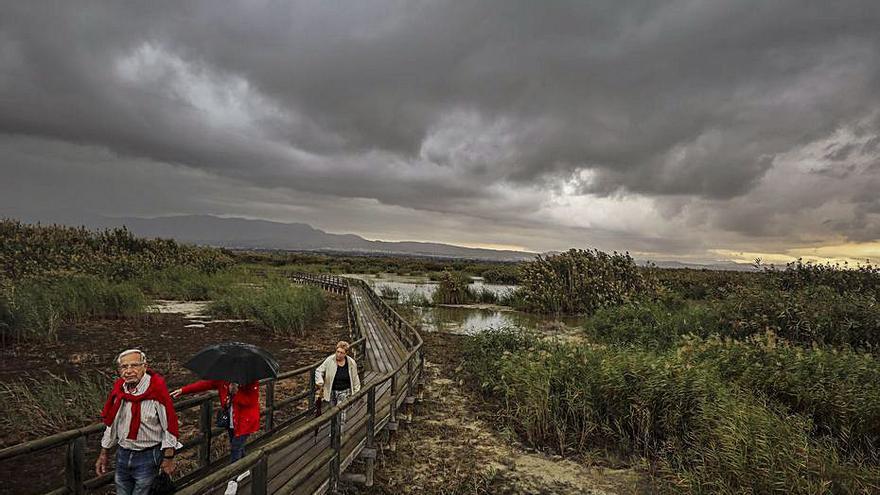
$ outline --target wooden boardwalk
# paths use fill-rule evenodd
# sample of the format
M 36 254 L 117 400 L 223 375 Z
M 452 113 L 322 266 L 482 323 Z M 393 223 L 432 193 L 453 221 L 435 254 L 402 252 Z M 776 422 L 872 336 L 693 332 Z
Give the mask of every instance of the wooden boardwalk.
M 198 467 L 179 479 L 180 494 L 223 494 L 229 480 L 247 474 L 239 484 L 238 493 L 243 495 L 284 494 L 317 494 L 333 492 L 341 479 L 372 486 L 377 443 L 389 442 L 392 449 L 399 418 L 412 418 L 408 408 L 415 402 L 424 363 L 421 336 L 362 280 L 326 276 L 297 274 L 289 276 L 294 282 L 319 286 L 326 290 L 346 295 L 353 354 L 362 369 L 362 389 L 341 406 L 329 408 L 316 418 L 314 370 L 320 363 L 282 373 L 277 379 L 263 381 L 265 402 L 263 431 L 249 443 L 248 455 L 234 464 L 228 464 L 228 457 L 215 458 L 211 448 L 214 443 L 227 441 L 223 431 L 212 426 L 215 392 L 176 403 L 179 412 L 198 409 L 199 434 L 183 439 L 183 452 L 198 460 Z M 89 479 L 91 460 L 85 454 L 87 442 L 95 442 L 103 427 L 99 424 L 65 432 L 0 450 L 0 462 L 13 462 L 17 457 L 64 447 L 66 451 L 65 485 L 45 493 L 53 495 L 90 493 L 112 483 L 112 474 Z M 360 472 L 353 472 L 352 464 L 361 458 Z

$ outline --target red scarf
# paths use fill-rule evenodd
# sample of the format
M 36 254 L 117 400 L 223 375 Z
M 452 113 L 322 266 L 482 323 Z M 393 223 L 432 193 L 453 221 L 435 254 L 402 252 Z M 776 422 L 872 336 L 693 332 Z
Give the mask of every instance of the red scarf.
M 131 420 L 127 439 L 136 440 L 141 421 L 141 401 L 148 400 L 155 400 L 165 407 L 169 432 L 177 438 L 179 434 L 178 419 L 164 379 L 161 375 L 151 370 L 146 370 L 150 377 L 150 383 L 146 391 L 140 395 L 132 395 L 124 390 L 125 379 L 120 378 L 115 382 L 112 390 L 103 408 L 101 415 L 106 426 L 112 425 L 124 400 L 131 403 Z

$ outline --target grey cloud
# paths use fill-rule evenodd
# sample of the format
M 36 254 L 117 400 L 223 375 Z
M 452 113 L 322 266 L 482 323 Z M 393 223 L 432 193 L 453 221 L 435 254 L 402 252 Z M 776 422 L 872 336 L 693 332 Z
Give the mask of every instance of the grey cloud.
M 848 159 L 853 151 L 855 151 L 856 147 L 855 143 L 847 143 L 849 144 L 835 146 L 825 155 L 825 159 L 835 161 L 844 161 Z
M 306 124 L 283 130 L 278 122 L 267 122 L 260 135 L 279 139 L 296 148 L 331 156 L 377 149 L 412 158 L 438 119 L 455 108 L 477 112 L 488 124 L 500 118 L 512 122 L 512 153 L 463 180 L 530 182 L 550 174 L 593 168 L 601 173 L 592 190 L 611 192 L 620 187 L 639 192 L 727 197 L 748 191 L 767 169 L 770 157 L 828 132 L 878 106 L 878 59 L 860 58 L 878 50 L 878 10 L 872 1 L 814 8 L 782 2 L 760 7 L 735 2 L 606 4 L 510 2 L 469 4 L 442 2 L 338 5 L 321 2 L 300 2 L 289 5 L 233 5 L 218 9 L 209 4 L 165 5 L 65 4 L 69 11 L 14 4 L 3 31 L 22 50 L 24 66 L 12 71 L 14 82 L 3 91 L 24 106 L 6 104 L 1 129 L 107 145 L 120 151 L 227 173 L 247 161 L 254 162 L 247 174 L 255 181 L 279 179 L 259 168 L 282 169 L 297 180 L 296 166 L 265 150 L 261 143 L 207 130 L 202 116 L 169 97 L 159 80 L 153 94 L 123 86 L 110 74 L 115 60 L 144 43 L 153 43 L 184 59 L 222 74 L 240 76 L 284 110 L 302 115 Z
M 682 215 L 696 227 L 764 238 L 785 230 L 766 218 L 792 216 L 750 199 L 761 189 L 778 156 L 880 113 L 880 6 L 874 0 L 812 4 L 790 1 L 759 4 L 733 1 L 543 2 L 269 2 L 230 3 L 220 8 L 213 2 L 66 2 L 49 4 L 4 1 L 0 29 L 0 133 L 103 147 L 125 159 L 168 164 L 211 174 L 260 190 L 283 188 L 311 198 L 371 198 L 384 206 L 471 217 L 486 222 L 508 222 L 538 207 L 539 200 L 515 197 L 522 188 L 552 191 L 564 180 L 576 181 L 581 192 L 608 195 L 622 190 L 657 197 L 670 216 Z M 857 147 L 844 143 L 827 154 L 850 173 Z M 686 249 L 657 238 L 626 241 L 644 248 Z M 876 136 L 857 149 L 863 156 L 878 152 Z M 682 198 L 698 198 L 701 206 L 682 210 Z M 876 118 L 862 132 L 877 134 Z M 856 233 L 858 220 L 844 232 Z
M 866 155 L 872 155 L 877 154 L 880 150 L 880 136 L 876 136 L 865 142 L 861 150 L 862 153 Z

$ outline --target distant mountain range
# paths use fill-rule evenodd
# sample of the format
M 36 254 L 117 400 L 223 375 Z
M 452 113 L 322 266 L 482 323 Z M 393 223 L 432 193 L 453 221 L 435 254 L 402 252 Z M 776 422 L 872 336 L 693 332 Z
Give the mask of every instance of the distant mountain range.
M 357 254 L 375 254 L 456 258 L 499 261 L 521 261 L 530 260 L 540 253 L 522 251 L 473 248 L 440 243 L 406 241 L 396 242 L 369 240 L 354 234 L 334 234 L 325 232 L 303 223 L 287 223 L 239 218 L 227 218 L 208 215 L 189 215 L 148 218 L 125 217 L 117 218 L 95 216 L 85 219 L 79 217 L 75 220 L 58 215 L 53 215 L 40 218 L 21 218 L 27 222 L 46 221 L 70 225 L 84 225 L 91 228 L 107 228 L 125 226 L 137 236 L 171 238 L 181 242 L 237 249 L 250 249 L 335 252 Z M 725 270 L 752 270 L 753 266 L 731 262 L 715 262 L 704 264 L 651 260 L 660 268 L 687 268 Z M 638 260 L 641 265 L 647 260 Z
M 302 223 L 286 223 L 238 218 L 227 218 L 205 215 L 188 215 L 152 218 L 106 218 L 92 222 L 92 227 L 103 228 L 124 225 L 137 236 L 171 238 L 182 242 L 238 249 L 255 249 L 346 252 L 495 260 L 500 261 L 519 261 L 532 259 L 537 253 L 519 251 L 472 248 L 439 243 L 405 241 L 401 242 L 374 241 L 352 234 L 331 234 Z

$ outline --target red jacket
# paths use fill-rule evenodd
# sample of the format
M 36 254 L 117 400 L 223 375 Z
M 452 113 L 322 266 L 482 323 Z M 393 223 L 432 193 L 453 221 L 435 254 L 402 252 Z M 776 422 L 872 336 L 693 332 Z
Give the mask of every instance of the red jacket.
M 233 412 L 234 437 L 254 433 L 260 429 L 260 411 L 259 388 L 258 381 L 245 385 L 239 386 L 238 391 L 234 394 L 232 406 Z M 222 407 L 227 407 L 229 382 L 221 380 L 202 380 L 182 387 L 182 394 L 197 393 L 213 389 L 217 389 Z

